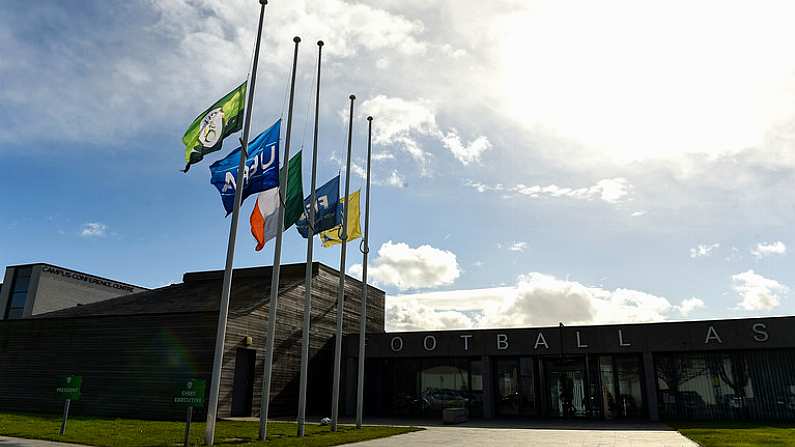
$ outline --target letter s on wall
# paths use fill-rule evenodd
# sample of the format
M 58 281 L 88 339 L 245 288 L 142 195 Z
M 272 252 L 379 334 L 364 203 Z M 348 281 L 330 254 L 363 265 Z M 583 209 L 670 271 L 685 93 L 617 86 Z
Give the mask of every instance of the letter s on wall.
M 769 333 L 768 335 L 766 324 L 762 323 L 756 323 L 752 326 L 752 330 L 754 333 L 753 337 L 755 341 L 760 342 L 767 342 L 769 339 Z

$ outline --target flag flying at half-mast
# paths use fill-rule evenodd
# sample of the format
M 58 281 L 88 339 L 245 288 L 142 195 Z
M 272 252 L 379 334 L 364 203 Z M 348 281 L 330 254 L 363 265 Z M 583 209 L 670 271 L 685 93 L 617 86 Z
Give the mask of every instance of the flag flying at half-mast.
M 316 189 L 316 194 L 315 219 L 312 227 L 314 235 L 335 227 L 342 223 L 342 207 L 339 206 L 339 200 L 340 196 L 339 192 L 340 176 L 338 175 L 320 187 Z M 310 231 L 307 216 L 311 200 L 311 195 L 304 200 L 305 211 L 296 223 L 297 230 L 304 238 L 308 238 Z
M 183 142 L 185 146 L 185 159 L 186 165 L 183 172 L 187 172 L 192 164 L 197 163 L 203 159 L 204 155 L 220 150 L 224 139 L 229 135 L 242 129 L 244 110 L 244 103 L 246 96 L 247 82 L 244 82 L 215 103 L 197 117 L 188 128 L 183 137 Z
M 281 205 L 279 195 L 280 186 L 259 193 L 250 218 L 251 233 L 257 242 L 256 250 L 260 251 L 267 241 L 275 237 L 278 231 L 278 210 Z M 289 162 L 290 175 L 288 181 L 287 192 L 284 198 L 285 203 L 284 218 L 284 229 L 286 230 L 296 222 L 302 213 L 302 199 L 303 195 L 301 174 L 302 152 L 298 152 Z M 279 185 L 283 184 L 284 174 L 284 167 L 280 171 Z
M 348 226 L 347 231 L 348 235 L 347 242 L 362 237 L 360 222 L 360 191 L 355 191 L 346 198 L 340 199 L 340 207 L 346 206 L 350 203 L 347 222 Z M 341 225 L 320 233 L 320 236 L 323 247 L 329 247 L 343 243 L 340 237 Z
M 271 189 L 278 186 L 277 167 L 279 163 L 279 140 L 281 119 L 279 120 L 268 129 L 260 134 L 248 144 L 248 153 L 243 172 L 243 189 L 241 201 L 253 194 Z M 241 148 L 239 147 L 222 159 L 215 162 L 209 167 L 211 174 L 211 182 L 219 191 L 227 215 L 233 211 L 237 176 Z

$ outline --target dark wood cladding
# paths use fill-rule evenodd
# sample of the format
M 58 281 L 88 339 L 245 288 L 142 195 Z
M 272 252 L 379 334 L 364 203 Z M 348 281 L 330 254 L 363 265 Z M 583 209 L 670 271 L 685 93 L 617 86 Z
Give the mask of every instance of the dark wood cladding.
M 179 382 L 192 377 L 209 379 L 218 313 L 211 313 L 93 317 L 61 319 L 37 319 L 4 321 L 0 326 L 0 409 L 58 413 L 64 402 L 56 398 L 56 385 L 59 377 L 80 374 L 83 378 L 81 399 L 72 403 L 72 414 L 174 419 L 184 417 L 184 411 L 171 405 L 171 400 Z
M 310 342 L 310 366 L 308 386 L 308 413 L 327 417 L 330 411 L 333 347 L 334 336 L 336 329 L 336 307 L 339 278 L 337 271 L 321 264 L 315 264 L 319 267 L 313 279 Z M 276 335 L 270 413 L 275 416 L 295 416 L 297 412 L 304 301 L 305 288 L 303 282 L 280 294 Z M 219 417 L 230 416 L 236 349 L 247 348 L 256 350 L 256 376 L 252 415 L 259 415 L 266 342 L 265 338 L 269 303 L 265 303 L 252 312 L 229 319 L 225 346 L 224 365 L 221 387 L 221 403 Z M 358 333 L 362 282 L 347 277 L 345 291 L 345 311 L 343 321 L 343 334 Z M 384 291 L 369 286 L 368 297 L 368 332 L 384 332 Z M 253 344 L 248 347 L 243 343 L 246 336 L 252 337 Z
M 221 279 L 219 271 L 185 274 L 185 283 L 44 315 L 37 319 L 0 321 L 0 410 L 59 412 L 63 404 L 55 395 L 57 377 L 73 374 L 83 376 L 82 400 L 73 403 L 73 414 L 132 417 L 150 419 L 182 419 L 185 410 L 170 404 L 177 384 L 189 378 L 210 379 L 218 314 L 217 308 Z M 252 400 L 252 415 L 258 415 L 264 367 L 266 323 L 268 319 L 270 267 L 235 270 L 226 337 L 218 416 L 230 417 L 234 387 L 236 353 L 239 348 L 256 350 L 256 376 Z M 271 396 L 271 415 L 288 417 L 296 415 L 302 336 L 304 293 L 304 265 L 286 265 L 282 271 Z M 308 413 L 316 415 L 329 415 L 330 405 L 333 342 L 335 332 L 338 271 L 315 262 L 313 272 Z M 344 334 L 358 333 L 362 283 L 348 276 L 345 291 Z M 384 331 L 384 292 L 371 286 L 368 293 L 368 333 L 379 333 Z

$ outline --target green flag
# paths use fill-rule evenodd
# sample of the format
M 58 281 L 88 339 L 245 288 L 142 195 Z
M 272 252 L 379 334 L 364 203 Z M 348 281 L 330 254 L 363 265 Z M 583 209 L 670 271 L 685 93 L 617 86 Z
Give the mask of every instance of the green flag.
M 284 230 L 288 229 L 300 218 L 304 211 L 303 205 L 302 174 L 301 176 L 302 162 L 302 151 L 300 151 L 289 161 L 289 177 L 285 197 L 284 226 Z M 280 185 L 284 185 L 284 168 L 280 172 Z
M 221 149 L 223 140 L 229 135 L 241 130 L 243 122 L 244 103 L 246 96 L 247 82 L 244 82 L 195 118 L 183 136 L 183 142 L 185 146 L 185 159 L 186 165 L 183 172 L 187 172 L 192 164 L 198 163 L 205 155 Z

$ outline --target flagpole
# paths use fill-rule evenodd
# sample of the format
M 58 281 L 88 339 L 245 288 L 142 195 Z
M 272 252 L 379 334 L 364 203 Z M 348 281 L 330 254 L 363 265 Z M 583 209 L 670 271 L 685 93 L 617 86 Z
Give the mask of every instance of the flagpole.
M 368 116 L 368 144 L 366 178 L 366 187 L 364 235 L 361 251 L 363 253 L 362 282 L 359 340 L 358 361 L 357 394 L 356 419 L 356 428 L 361 430 L 363 419 L 364 370 L 365 364 L 365 343 L 367 320 L 367 295 L 368 289 L 367 280 L 369 245 L 369 214 L 371 174 L 371 156 L 372 116 Z
M 228 311 L 230 298 L 235 245 L 238 220 L 243 188 L 243 172 L 247 155 L 251 119 L 259 53 L 265 10 L 268 0 L 260 0 L 261 7 L 258 28 L 248 86 L 248 95 L 245 113 L 243 135 L 241 141 L 240 158 L 236 178 L 235 195 L 228 242 L 226 262 L 222 287 L 221 300 L 219 307 L 219 314 L 210 387 L 210 392 L 207 410 L 207 419 L 205 435 L 206 444 L 211 447 L 214 443 L 214 439 L 221 379 Z
M 314 235 L 315 231 L 316 181 L 318 139 L 320 84 L 322 48 L 324 44 L 322 40 L 317 41 L 318 49 L 317 76 L 315 110 L 313 154 L 312 161 L 310 203 L 308 220 L 307 257 L 305 271 L 305 295 L 303 325 L 303 338 L 302 345 L 297 426 L 297 435 L 303 438 L 305 431 L 306 397 L 307 388 L 309 353 L 311 309 L 312 275 L 313 251 Z
M 346 253 L 348 234 L 348 213 L 350 206 L 348 200 L 350 185 L 350 175 L 353 119 L 355 95 L 350 95 L 350 107 L 346 169 L 345 192 L 345 204 L 343 210 L 343 215 L 342 230 L 340 235 L 341 243 L 341 248 L 337 305 L 333 383 L 332 400 L 332 431 L 336 432 L 338 424 L 338 415 L 340 384 L 342 340 L 343 329 L 344 294 Z
M 272 270 L 270 301 L 268 316 L 268 323 L 266 341 L 266 352 L 265 369 L 263 381 L 260 408 L 259 440 L 265 440 L 267 436 L 267 425 L 272 375 L 272 370 L 274 343 L 276 328 L 276 316 L 278 305 L 281 251 L 284 227 L 284 217 L 285 201 L 280 197 L 286 197 L 289 180 L 289 172 L 290 140 L 293 115 L 294 93 L 299 42 L 302 40 L 296 35 L 293 39 L 294 43 L 294 53 L 288 110 L 288 118 L 285 139 L 284 166 L 284 184 L 279 186 L 280 203 L 277 215 L 278 226 L 276 236 L 273 265 Z

